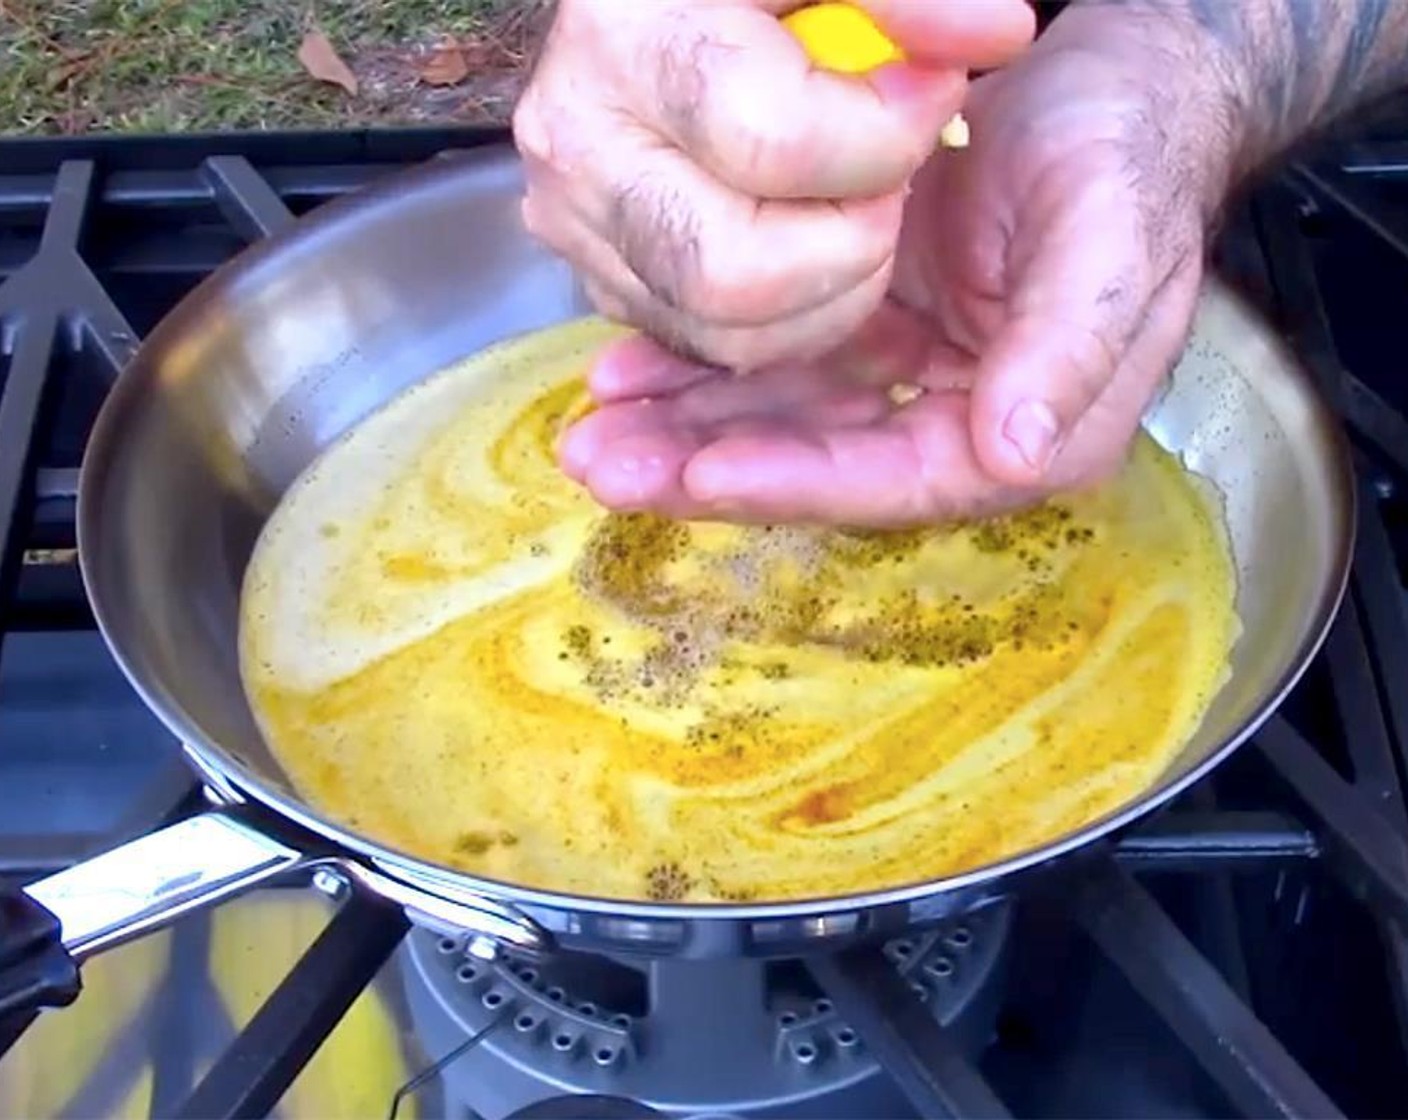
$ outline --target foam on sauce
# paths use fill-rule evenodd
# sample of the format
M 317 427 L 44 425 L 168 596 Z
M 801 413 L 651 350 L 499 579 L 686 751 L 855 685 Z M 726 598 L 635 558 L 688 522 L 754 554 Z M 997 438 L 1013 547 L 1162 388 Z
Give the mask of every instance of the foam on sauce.
M 1123 473 L 1104 487 L 995 522 L 894 533 L 686 524 L 606 513 L 557 470 L 552 446 L 564 423 L 588 408 L 581 377 L 592 355 L 617 329 L 588 319 L 497 347 L 412 388 L 336 444 L 299 479 L 265 527 L 245 579 L 240 640 L 244 684 L 264 735 L 299 790 L 332 818 L 429 861 L 533 887 L 624 899 L 773 901 L 879 889 L 957 873 L 1043 843 L 1115 808 L 1154 782 L 1190 736 L 1225 677 L 1238 628 L 1230 548 L 1210 489 L 1142 434 Z

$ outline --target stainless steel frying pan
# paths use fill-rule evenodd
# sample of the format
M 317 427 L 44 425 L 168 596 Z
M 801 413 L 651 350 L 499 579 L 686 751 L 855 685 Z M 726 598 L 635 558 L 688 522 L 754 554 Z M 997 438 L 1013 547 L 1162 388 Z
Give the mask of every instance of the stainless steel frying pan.
M 865 895 L 774 904 L 713 906 L 628 903 L 554 894 L 471 877 L 426 863 L 324 818 L 294 790 L 260 739 L 243 696 L 235 656 L 241 575 L 261 526 L 295 476 L 332 440 L 409 385 L 489 343 L 587 311 L 568 268 L 532 243 L 519 224 L 520 175 L 513 152 L 504 146 L 439 162 L 318 212 L 282 237 L 256 247 L 200 287 L 153 333 L 111 392 L 91 439 L 81 478 L 79 541 L 85 581 L 102 632 L 133 685 L 181 742 L 213 792 L 218 807 L 29 888 L 62 921 L 65 944 L 80 955 L 296 867 L 318 865 L 398 902 L 424 923 L 469 932 L 482 951 L 505 944 L 532 951 L 552 946 L 697 957 L 796 954 L 941 918 L 1001 896 L 1013 878 L 1126 826 L 1208 772 L 1250 735 L 1296 681 L 1326 633 L 1344 590 L 1354 528 L 1354 494 L 1343 437 L 1301 370 L 1259 321 L 1216 282 L 1207 286 L 1192 344 L 1146 421 L 1154 436 L 1215 482 L 1224 496 L 1240 582 L 1239 612 L 1246 628 L 1233 657 L 1233 674 L 1196 736 L 1154 789 L 1112 814 L 1038 849 L 959 876 Z

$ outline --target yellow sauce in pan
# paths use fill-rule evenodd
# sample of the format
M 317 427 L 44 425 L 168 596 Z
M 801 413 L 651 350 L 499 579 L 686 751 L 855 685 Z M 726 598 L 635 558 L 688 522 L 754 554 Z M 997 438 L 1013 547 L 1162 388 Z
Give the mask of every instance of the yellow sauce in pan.
M 333 447 L 292 488 L 262 534 L 246 580 L 240 637 L 243 678 L 260 726 L 297 787 L 327 814 L 372 838 L 442 864 L 534 887 L 626 899 L 771 901 L 870 890 L 961 872 L 1052 839 L 1115 808 L 1151 784 L 1189 738 L 1225 676 L 1237 629 L 1234 573 L 1219 510 L 1208 488 L 1142 435 L 1123 474 L 1102 488 L 1001 521 L 888 535 L 669 523 L 649 516 L 607 515 L 556 468 L 552 446 L 565 420 L 587 407 L 581 379 L 590 357 L 615 330 L 592 319 L 495 348 L 410 390 Z

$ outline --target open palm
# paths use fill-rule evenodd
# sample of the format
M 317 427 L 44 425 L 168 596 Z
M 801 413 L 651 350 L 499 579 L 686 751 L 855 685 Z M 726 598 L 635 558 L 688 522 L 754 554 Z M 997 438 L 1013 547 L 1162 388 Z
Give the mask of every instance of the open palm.
M 641 337 L 619 344 L 600 361 L 589 382 L 600 407 L 565 435 L 560 451 L 564 469 L 610 508 L 655 510 L 675 517 L 885 526 L 919 523 L 1025 504 L 1053 490 L 1091 482 L 1117 467 L 1147 403 L 1182 347 L 1196 302 L 1201 266 L 1204 216 L 1196 170 L 1180 165 L 1159 135 L 1160 113 L 1146 77 L 1115 57 L 1043 41 L 1020 62 L 975 84 L 966 108 L 975 140 L 969 150 L 938 153 L 914 179 L 885 300 L 855 337 L 823 359 L 737 374 L 682 359 Z

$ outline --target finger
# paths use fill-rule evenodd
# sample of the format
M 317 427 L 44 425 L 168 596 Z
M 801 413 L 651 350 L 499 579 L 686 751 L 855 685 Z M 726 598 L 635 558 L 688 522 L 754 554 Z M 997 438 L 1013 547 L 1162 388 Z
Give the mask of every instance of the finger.
M 975 70 L 993 68 L 1010 62 L 1030 44 L 1035 34 L 1035 12 L 1027 0 L 943 0 L 939 2 L 916 2 L 912 0 L 857 0 L 892 40 L 902 47 L 910 59 L 934 66 L 949 66 Z
M 717 368 L 675 395 L 606 403 L 581 420 L 580 426 L 591 431 L 598 446 L 624 435 L 645 431 L 684 428 L 717 434 L 727 423 L 744 418 L 791 418 L 813 424 L 848 423 L 871 419 L 888 410 L 888 399 L 882 389 L 857 385 L 834 372 L 808 364 L 790 364 L 745 375 Z
M 930 391 L 971 388 L 978 366 L 974 356 L 936 336 L 930 321 L 887 299 L 881 305 L 835 348 L 826 352 L 816 366 L 820 372 L 859 387 L 918 387 Z M 598 403 L 678 394 L 691 386 L 715 377 L 722 368 L 673 352 L 646 335 L 634 335 L 606 347 L 588 374 L 588 388 Z M 624 303 L 587 281 L 588 293 L 602 313 L 628 313 Z
M 899 189 L 931 154 L 941 126 L 962 106 L 968 63 L 956 59 L 944 69 L 899 66 L 876 72 L 871 80 L 816 70 L 795 38 L 769 13 L 746 5 L 702 6 L 642 25 L 643 41 L 637 50 L 643 77 L 623 90 L 633 116 L 661 133 L 723 183 L 747 195 L 763 198 L 844 199 L 886 194 Z M 923 31 L 929 38 L 944 19 L 937 16 L 926 21 L 906 20 L 905 30 Z M 914 6 L 943 9 L 945 4 Z
M 857 386 L 814 365 L 788 365 L 747 375 L 725 373 L 695 385 L 671 400 L 670 416 L 675 423 L 720 435 L 729 423 L 744 419 L 781 420 L 820 428 L 870 422 L 888 412 L 891 406 L 884 390 Z
M 822 308 L 856 285 L 878 286 L 881 271 L 887 284 L 905 201 L 901 195 L 855 203 L 755 203 L 716 184 L 672 151 L 639 147 L 639 137 L 631 150 L 619 151 L 610 168 L 599 162 L 590 174 L 597 182 L 569 185 L 541 160 L 525 158 L 529 188 L 521 212 L 528 231 L 652 320 L 653 334 L 662 332 L 665 318 L 726 328 L 756 327 Z
M 1063 211 L 1056 220 L 1026 232 L 1031 249 L 1018 247 L 1014 291 L 1008 302 L 1008 319 L 983 355 L 972 399 L 972 441 L 979 461 L 995 479 L 1016 485 L 1039 484 L 1074 426 L 1108 386 L 1144 316 L 1152 290 L 1147 278 L 1148 264 L 1140 247 L 1144 242 L 1127 205 L 1113 205 L 1101 191 L 1087 190 L 1079 204 Z M 1023 251 L 1030 252 L 1030 263 L 1020 261 Z
M 686 359 L 710 367 L 742 371 L 756 370 L 783 362 L 811 362 L 833 350 L 867 319 L 884 298 L 890 270 L 885 268 L 828 303 L 768 324 L 751 327 L 718 327 L 668 307 L 651 297 L 633 303 L 615 293 L 602 303 L 603 308 L 616 308 L 612 316 L 638 327 Z
M 719 367 L 693 361 L 667 349 L 646 335 L 634 335 L 610 345 L 599 355 L 588 375 L 588 388 L 593 398 L 600 404 L 675 393 L 701 381 L 719 375 Z
M 814 371 L 796 369 L 742 377 L 723 373 L 674 400 L 612 403 L 583 419 L 564 435 L 559 452 L 566 474 L 587 486 L 601 503 L 615 509 L 652 508 L 678 517 L 713 512 L 684 491 L 683 472 L 692 455 L 711 444 L 746 439 L 772 444 L 808 430 L 838 430 L 875 423 L 891 409 L 883 393 L 808 375 Z
M 716 369 L 755 370 L 786 361 L 806 363 L 832 351 L 862 325 L 884 299 L 891 271 L 888 260 L 874 275 L 827 303 L 776 321 L 752 327 L 717 326 L 666 305 L 651 295 L 625 267 L 602 266 L 611 279 L 583 279 L 583 286 L 592 303 L 605 316 L 641 329 L 653 342 L 638 342 L 619 355 L 612 349 L 603 354 L 602 374 L 589 374 L 589 387 L 605 386 L 599 400 L 626 399 L 675 391 Z
M 558 461 L 564 472 L 576 482 L 584 482 L 594 462 L 605 448 L 636 437 L 672 433 L 677 427 L 668 419 L 668 406 L 659 402 L 637 401 L 609 406 L 595 410 L 568 427 L 559 438 L 557 448 Z
M 578 273 L 578 279 L 592 307 L 603 316 L 615 322 L 643 329 L 658 339 L 661 351 L 676 355 L 678 363 L 697 363 L 707 367 L 711 362 L 693 340 L 705 330 L 689 315 L 664 306 L 628 267 L 619 254 L 567 206 L 539 205 L 537 195 L 527 195 L 521 211 L 528 231 L 572 264 Z
M 880 422 L 847 428 L 823 427 L 803 432 L 777 432 L 721 438 L 702 448 L 684 466 L 681 502 L 732 520 L 793 522 L 797 521 L 875 527 L 895 527 L 927 523 L 947 517 L 972 514 L 1001 497 L 974 459 L 967 441 L 967 406 L 963 394 L 933 394 L 912 409 L 899 409 Z
M 597 502 L 608 509 L 620 512 L 653 511 L 676 517 L 696 517 L 700 511 L 682 499 L 678 482 L 686 463 L 699 444 L 688 432 L 647 432 L 617 440 L 590 459 L 582 481 Z
M 581 419 L 564 433 L 558 449 L 566 472 L 578 479 L 586 473 L 591 461 L 607 453 L 612 445 L 637 436 L 687 433 L 689 442 L 699 444 L 739 430 L 738 424 L 779 422 L 823 428 L 869 423 L 885 415 L 892 408 L 883 390 L 856 386 L 840 378 L 829 377 L 811 367 L 801 366 L 776 369 L 751 375 L 739 375 L 720 370 L 676 397 L 645 399 L 607 403 Z
M 927 377 L 929 366 L 937 364 L 932 326 L 887 299 L 872 314 L 825 357 L 825 368 L 843 375 L 854 384 L 887 386 L 902 381 L 917 383 Z M 614 343 L 601 354 L 588 377 L 588 387 L 599 403 L 676 393 L 717 373 L 717 367 L 689 360 L 642 335 Z
M 854 288 L 891 263 L 904 209 L 903 193 L 845 203 L 757 201 L 722 186 L 676 150 L 639 146 L 601 164 L 603 209 L 591 222 L 659 302 L 711 324 L 729 327 L 757 326 L 813 309 Z
M 529 160 L 529 182 L 547 182 L 538 190 L 530 191 L 521 208 L 527 230 L 571 262 L 582 275 L 581 282 L 596 309 L 611 319 L 640 328 L 672 351 L 691 361 L 734 368 L 754 368 L 787 358 L 812 358 L 831 350 L 861 325 L 885 296 L 893 266 L 893 257 L 885 257 L 877 270 L 851 289 L 839 288 L 829 301 L 794 310 L 794 301 L 784 302 L 776 320 L 741 326 L 713 323 L 686 309 L 668 305 L 651 292 L 611 245 L 589 226 L 575 207 L 544 204 L 541 199 L 555 191 L 550 172 L 539 172 Z M 609 392 L 615 396 L 638 396 L 652 390 L 646 383 L 633 389 L 624 384 Z M 628 380 L 636 364 L 627 363 L 624 373 Z

